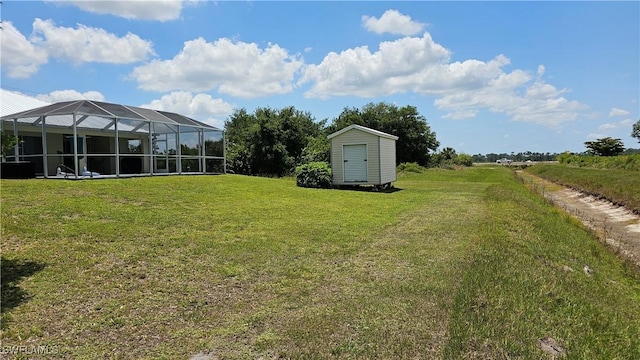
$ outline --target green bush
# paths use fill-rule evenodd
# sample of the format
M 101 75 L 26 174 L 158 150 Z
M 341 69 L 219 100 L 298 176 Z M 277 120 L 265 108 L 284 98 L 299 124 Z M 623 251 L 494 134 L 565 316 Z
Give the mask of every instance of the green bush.
M 402 163 L 397 166 L 397 172 L 400 173 L 404 172 L 405 173 L 421 173 L 425 171 L 427 169 L 414 162 L 410 162 L 412 163 Z
M 467 154 L 461 153 L 462 154 L 458 154 L 458 156 L 453 159 L 455 165 L 466 166 L 468 167 L 473 165 L 473 160 L 472 156 Z
M 312 162 L 298 166 L 295 170 L 296 182 L 297 186 L 315 188 L 327 188 L 331 187 L 332 181 L 332 171 L 327 162 Z

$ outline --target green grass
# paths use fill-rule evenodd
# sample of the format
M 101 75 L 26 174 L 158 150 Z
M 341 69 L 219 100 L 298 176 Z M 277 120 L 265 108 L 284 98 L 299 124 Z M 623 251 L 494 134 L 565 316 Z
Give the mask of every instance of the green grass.
M 535 358 L 535 345 L 532 339 L 550 336 L 567 346 L 569 357 L 577 359 L 634 359 L 640 357 L 640 325 L 634 313 L 639 310 L 640 290 L 637 276 L 632 269 L 622 264 L 609 252 L 582 230 L 577 230 L 573 220 L 555 208 L 551 208 L 537 196 L 524 191 L 516 184 L 502 184 L 487 189 L 486 194 L 490 217 L 477 231 L 482 243 L 463 279 L 455 303 L 446 358 Z M 591 277 L 583 272 L 584 265 L 595 270 Z
M 640 214 L 640 172 L 632 170 L 612 169 L 580 168 L 568 166 L 560 164 L 538 164 L 525 170 L 533 174 L 562 185 L 578 189 L 593 195 L 606 198 L 614 202 L 622 205 Z
M 570 358 L 639 358 L 640 281 L 636 273 L 613 255 L 577 223 L 551 207 L 515 179 L 510 169 L 476 167 L 454 171 L 437 169 L 401 177 L 396 186 L 404 190 L 387 193 L 296 188 L 294 179 L 270 179 L 229 175 L 143 178 L 84 181 L 2 181 L 2 346 L 28 345 L 52 346 L 62 358 L 186 358 L 197 353 L 210 353 L 222 358 L 395 358 L 544 358 L 535 341 L 544 336 L 551 336 L 565 344 Z M 591 277 L 581 272 L 584 264 L 595 269 Z
M 573 155 L 569 153 L 565 153 L 558 156 L 559 162 L 568 166 L 581 167 L 605 169 L 616 169 L 634 171 L 640 171 L 640 154 L 609 156 Z

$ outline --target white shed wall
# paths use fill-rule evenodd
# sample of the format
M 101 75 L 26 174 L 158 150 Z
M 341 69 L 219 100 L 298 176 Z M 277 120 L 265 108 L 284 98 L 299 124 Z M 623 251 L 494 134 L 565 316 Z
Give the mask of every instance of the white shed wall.
M 380 176 L 379 183 L 384 184 L 396 181 L 397 180 L 396 171 L 396 144 L 395 140 L 379 137 L 379 141 L 380 145 L 379 147 L 380 165 Z
M 331 163 L 333 175 L 333 184 L 338 185 L 356 184 L 369 185 L 380 185 L 396 181 L 396 173 L 395 160 L 396 156 L 395 145 L 395 140 L 382 137 L 363 131 L 357 129 L 353 129 L 336 136 L 331 139 Z M 344 170 L 343 145 L 367 144 L 367 181 L 355 183 L 344 181 Z

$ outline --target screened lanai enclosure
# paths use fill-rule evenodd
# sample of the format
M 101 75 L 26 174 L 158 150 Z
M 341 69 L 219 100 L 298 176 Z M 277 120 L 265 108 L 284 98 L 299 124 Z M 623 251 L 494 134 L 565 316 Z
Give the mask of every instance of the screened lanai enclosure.
M 225 172 L 224 134 L 222 130 L 179 114 L 137 107 L 87 100 L 77 100 L 57 103 L 1 117 L 1 131 L 18 136 L 20 141 L 6 156 L 6 162 L 32 162 L 36 175 L 48 178 L 124 177 L 143 175 L 182 174 L 209 174 Z

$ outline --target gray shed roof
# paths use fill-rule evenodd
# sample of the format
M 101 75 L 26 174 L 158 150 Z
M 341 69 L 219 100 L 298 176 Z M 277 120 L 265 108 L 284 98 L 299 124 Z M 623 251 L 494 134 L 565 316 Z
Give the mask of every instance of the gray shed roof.
M 397 136 L 386 133 L 380 131 L 365 127 L 360 125 L 353 124 L 351 125 L 329 135 L 328 134 L 328 139 L 335 137 L 344 133 L 355 129 L 381 137 L 388 138 L 393 140 L 397 140 L 398 138 Z

